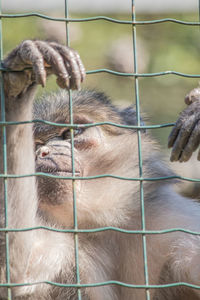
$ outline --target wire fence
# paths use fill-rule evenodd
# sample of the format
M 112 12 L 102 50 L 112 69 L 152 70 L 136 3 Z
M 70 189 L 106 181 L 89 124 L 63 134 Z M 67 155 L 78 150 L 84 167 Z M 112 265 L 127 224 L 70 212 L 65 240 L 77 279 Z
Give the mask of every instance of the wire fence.
M 27 120 L 23 122 L 7 122 L 5 115 L 5 102 L 2 72 L 7 70 L 1 66 L 0 71 L 2 71 L 0 75 L 1 101 L 1 117 L 0 126 L 2 131 L 3 167 L 3 172 L 0 176 L 4 183 L 5 228 L 1 228 L 0 232 L 4 232 L 6 237 L 6 283 L 0 285 L 0 287 L 7 287 L 7 299 L 12 300 L 11 287 L 37 285 L 43 283 L 54 286 L 63 287 L 72 287 L 77 288 L 77 294 L 78 300 L 82 300 L 81 289 L 87 287 L 95 287 L 111 285 L 117 285 L 129 288 L 140 288 L 146 290 L 146 299 L 150 300 L 150 289 L 155 289 L 180 286 L 186 286 L 200 290 L 200 286 L 183 282 L 178 282 L 170 284 L 154 285 L 149 284 L 148 259 L 146 245 L 146 236 L 170 233 L 177 231 L 195 235 L 199 235 L 200 233 L 180 228 L 176 228 L 163 230 L 146 230 L 144 202 L 144 181 L 154 181 L 167 180 L 177 178 L 188 181 L 196 182 L 200 182 L 200 179 L 195 179 L 179 176 L 171 176 L 155 178 L 143 178 L 143 164 L 141 146 L 141 130 L 146 129 L 152 129 L 173 126 L 173 123 L 160 124 L 149 126 L 144 126 L 140 124 L 139 78 L 144 77 L 150 77 L 170 75 L 181 76 L 191 78 L 200 78 L 200 74 L 187 74 L 174 71 L 167 71 L 155 73 L 138 73 L 137 52 L 137 41 L 136 30 L 137 26 L 147 26 L 150 24 L 158 24 L 166 22 L 171 22 L 187 26 L 200 26 L 200 22 L 188 22 L 169 18 L 147 21 L 136 21 L 135 0 L 130 0 L 130 13 L 132 17 L 132 21 L 120 20 L 103 16 L 98 16 L 87 18 L 69 18 L 68 1 L 64 0 L 65 18 L 55 18 L 45 15 L 37 13 L 9 14 L 2 13 L 0 0 L 0 58 L 3 59 L 3 42 L 2 19 L 7 18 L 27 18 L 33 16 L 44 19 L 55 21 L 62 21 L 66 23 L 66 44 L 70 45 L 70 32 L 68 26 L 70 22 L 91 22 L 99 20 L 123 24 L 132 27 L 134 71 L 133 73 L 122 73 L 107 69 L 101 69 L 86 71 L 88 75 L 102 72 L 106 72 L 112 75 L 121 76 L 134 77 L 137 121 L 137 126 L 131 126 L 118 124 L 110 122 L 105 122 L 81 125 L 73 123 L 73 105 L 71 91 L 69 91 L 69 104 L 70 108 L 69 112 L 70 124 L 61 124 L 45 121 L 47 120 Z M 72 180 L 73 197 L 74 229 L 56 229 L 47 226 L 15 229 L 17 228 L 8 228 L 8 217 L 7 210 L 9 198 L 8 200 L 7 178 L 22 178 L 34 176 L 43 176 L 55 178 L 62 178 L 59 176 L 42 173 L 16 175 L 7 173 L 7 149 L 6 130 L 8 126 L 23 124 L 38 123 L 36 122 L 70 128 L 71 136 L 72 170 L 72 176 L 62 177 L 64 179 L 68 179 Z M 76 178 L 74 162 L 74 129 L 82 127 L 102 126 L 107 125 L 126 128 L 133 128 L 137 130 L 138 139 L 139 167 L 139 178 L 133 178 L 117 176 L 110 174 L 105 174 L 97 176 L 83 177 L 78 177 L 78 180 L 94 180 L 98 178 L 113 178 L 123 180 L 138 181 L 140 186 L 141 220 L 141 230 L 129 230 L 113 227 L 105 227 L 93 229 L 79 229 L 77 219 Z M 9 247 L 9 233 L 12 232 L 32 231 L 33 230 L 48 230 L 56 232 L 69 233 L 74 233 L 76 277 L 76 284 L 63 284 L 50 281 L 27 283 L 11 283 L 10 274 Z M 143 243 L 144 275 L 145 281 L 143 285 L 129 284 L 117 281 L 110 281 L 86 284 L 81 284 L 79 265 L 79 233 L 97 233 L 109 230 L 129 234 L 141 234 Z

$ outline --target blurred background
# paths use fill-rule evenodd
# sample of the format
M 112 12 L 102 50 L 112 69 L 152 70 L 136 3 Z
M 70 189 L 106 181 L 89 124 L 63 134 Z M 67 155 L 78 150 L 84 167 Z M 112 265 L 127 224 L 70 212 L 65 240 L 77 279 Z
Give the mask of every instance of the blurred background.
M 146 25 L 137 25 L 137 45 L 139 72 L 149 73 L 170 70 L 191 74 L 200 74 L 200 26 L 188 26 L 167 22 L 162 24 Z M 133 52 L 132 25 L 117 24 L 103 21 L 69 23 L 70 45 L 79 52 L 87 71 L 99 68 L 107 68 L 121 72 L 133 72 Z M 159 77 L 143 78 L 139 79 L 140 99 L 142 110 L 147 117 L 146 124 L 156 124 L 174 122 L 181 111 L 185 106 L 184 97 L 192 88 L 197 87 L 200 79 L 179 77 L 174 75 L 168 75 Z M 3 19 L 3 45 L 5 54 L 22 40 L 28 38 L 53 39 L 66 44 L 66 22 L 56 22 L 46 20 L 36 17 L 25 18 Z M 166 1 L 160 0 L 135 0 L 136 20 L 151 20 L 165 18 L 174 18 L 185 21 L 199 22 L 199 0 L 170 0 Z M 131 0 L 68 0 L 69 16 L 75 18 L 81 18 L 102 15 L 122 20 L 131 20 Z M 134 78 L 115 76 L 104 73 L 87 76 L 84 87 L 103 91 L 110 96 L 115 104 L 123 106 L 135 104 L 134 83 Z M 65 16 L 65 0 L 37 0 L 33 1 L 21 0 L 16 1 L 10 0 L 2 0 L 2 13 L 38 12 L 58 18 Z M 158 139 L 165 152 L 167 148 L 167 137 L 171 128 L 152 130 L 152 134 Z M 49 79 L 48 90 L 56 89 L 55 80 Z

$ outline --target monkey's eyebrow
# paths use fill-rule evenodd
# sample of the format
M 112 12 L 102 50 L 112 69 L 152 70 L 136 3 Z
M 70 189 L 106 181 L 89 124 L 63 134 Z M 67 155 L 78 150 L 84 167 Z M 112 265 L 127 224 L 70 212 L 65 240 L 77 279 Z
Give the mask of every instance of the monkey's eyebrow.
M 41 137 L 42 138 L 35 138 L 35 143 L 45 144 L 46 143 L 53 138 L 58 137 L 59 137 L 59 133 L 46 133 L 46 135 Z
M 94 123 L 91 119 L 85 116 L 74 116 L 74 123 L 77 124 L 83 124 Z
M 44 144 L 45 143 L 44 140 L 36 138 L 34 141 L 36 143 L 40 144 Z
M 47 137 L 45 138 L 46 142 L 47 142 L 53 138 L 58 137 L 59 137 L 59 133 L 57 132 L 53 132 L 55 133 L 50 133 L 48 134 L 47 132 Z

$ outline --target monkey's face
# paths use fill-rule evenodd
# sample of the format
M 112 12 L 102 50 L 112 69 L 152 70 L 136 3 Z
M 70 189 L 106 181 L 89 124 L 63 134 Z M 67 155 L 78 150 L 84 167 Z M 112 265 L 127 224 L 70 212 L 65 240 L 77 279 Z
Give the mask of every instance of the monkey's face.
M 47 176 L 38 177 L 38 190 L 40 202 L 39 201 L 40 208 L 44 212 L 55 216 L 56 220 L 59 216 L 59 220 L 63 225 L 63 222 L 68 224 L 72 222 L 73 210 L 73 184 L 71 179 L 63 179 L 60 177 L 67 177 L 76 176 L 77 178 L 83 176 L 88 175 L 87 168 L 88 163 L 86 163 L 87 159 L 84 153 L 96 147 L 99 143 L 101 138 L 97 130 L 88 130 L 87 132 L 81 129 L 73 130 L 74 140 L 74 147 L 72 153 L 71 138 L 71 134 L 70 129 L 63 129 L 56 131 L 55 129 L 47 131 L 44 136 L 36 137 L 36 172 L 41 172 L 46 173 Z M 76 179 L 75 186 L 77 201 L 80 197 L 81 187 L 82 182 Z M 60 178 L 50 177 L 52 176 L 57 176 Z M 72 160 L 72 154 L 73 156 L 73 163 Z
M 74 148 L 72 152 L 71 139 L 71 133 L 69 128 L 49 126 L 47 125 L 39 125 L 35 129 L 36 157 L 36 172 L 46 172 L 47 176 L 38 176 L 39 209 L 47 218 L 53 220 L 57 223 L 67 227 L 73 226 L 73 208 L 74 194 L 76 196 L 79 226 L 87 224 L 89 226 L 94 223 L 91 218 L 102 218 L 102 214 L 109 211 L 109 205 L 111 210 L 120 208 L 120 202 L 114 204 L 116 196 L 119 196 L 125 192 L 129 194 L 129 183 L 109 178 L 104 178 L 89 180 L 80 180 L 62 179 L 61 176 L 70 177 L 74 174 L 76 178 L 99 175 L 110 174 L 122 176 L 128 176 L 130 171 L 134 166 L 132 157 L 130 155 L 137 146 L 132 132 L 110 126 L 96 126 L 84 128 L 73 129 L 74 141 Z M 79 102 L 74 104 L 74 124 L 82 124 L 111 121 L 117 123 L 121 122 L 119 116 L 108 106 L 103 106 L 96 110 L 94 99 L 91 105 Z M 55 108 L 56 112 L 50 108 L 48 115 L 35 117 L 59 123 L 69 123 L 66 117 L 68 115 L 68 105 L 65 103 L 63 110 Z M 60 178 L 53 178 L 52 175 L 58 176 Z M 107 209 L 103 207 L 105 202 Z
M 74 169 L 74 174 L 77 178 L 83 176 L 89 176 L 100 175 L 111 172 L 112 166 L 114 163 L 114 159 L 112 159 L 111 148 L 109 144 L 109 140 L 105 132 L 100 127 L 93 127 L 91 128 L 74 130 L 74 150 L 73 148 L 74 164 L 72 168 L 72 156 L 71 135 L 70 130 L 65 128 L 57 132 L 46 132 L 45 137 L 42 138 L 36 137 L 36 171 L 46 173 L 47 176 L 38 177 L 38 188 L 40 203 L 40 208 L 47 213 L 53 215 L 63 224 L 68 224 L 72 222 L 73 210 L 73 185 L 72 180 L 52 177 L 48 176 L 55 175 L 61 177 L 69 177 L 73 176 L 73 167 Z M 76 195 L 78 206 L 80 202 L 83 207 L 83 199 L 92 195 L 94 187 L 95 181 L 90 186 L 86 182 L 79 180 L 75 180 L 75 187 Z M 95 193 L 98 193 L 97 186 L 96 184 Z M 78 122 L 83 122 L 80 118 Z M 84 117 L 84 122 L 86 121 L 86 117 Z M 92 121 L 89 119 L 88 123 Z

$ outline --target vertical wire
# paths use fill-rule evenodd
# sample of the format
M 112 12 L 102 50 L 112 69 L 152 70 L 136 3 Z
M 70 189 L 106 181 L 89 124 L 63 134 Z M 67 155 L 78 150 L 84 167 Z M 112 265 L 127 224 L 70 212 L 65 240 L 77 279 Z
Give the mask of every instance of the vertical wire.
M 10 284 L 10 274 L 9 243 L 9 233 L 5 231 L 5 241 L 6 267 L 6 280 L 7 284 Z M 7 144 L 6 131 L 6 127 L 7 126 L 3 125 L 1 131 L 2 129 L 3 157 L 3 170 L 5 176 L 7 174 Z M 6 176 L 2 179 L 4 182 L 4 204 L 5 224 L 5 228 L 8 228 L 8 184 Z M 6 122 L 5 111 L 5 101 L 4 88 L 2 72 L 0 72 L 0 80 L 1 108 L 1 118 L 2 122 Z M 2 20 L 0 16 L 0 56 L 1 62 L 3 59 L 3 46 L 2 27 Z M 8 287 L 7 293 L 7 299 L 10 300 L 12 299 L 11 289 L 12 288 Z M 2 11 L 2 5 L 1 0 L 0 1 L 0 14 Z
M 143 249 L 144 269 L 145 285 L 149 285 L 148 267 L 147 256 L 147 249 L 146 238 L 145 234 L 142 235 Z M 139 126 L 141 125 L 140 118 L 140 109 L 139 88 L 139 80 L 137 76 L 135 78 L 135 91 L 136 103 L 137 125 Z M 142 218 L 141 223 L 142 229 L 144 232 L 146 228 L 145 219 L 144 198 L 144 191 L 143 182 L 141 179 L 140 184 L 140 191 L 141 213 Z M 139 177 L 142 178 L 143 176 L 143 163 L 142 159 L 141 142 L 141 133 L 140 129 L 137 130 L 138 143 L 138 147 L 139 169 Z M 134 73 L 138 73 L 137 58 L 137 48 L 136 41 L 137 43 L 136 34 L 136 26 L 137 25 L 133 24 L 133 39 L 134 61 Z M 132 0 L 132 21 L 134 22 L 136 21 L 135 4 L 135 0 Z M 150 300 L 150 292 L 148 288 L 146 288 L 146 300 Z
M 198 2 L 198 13 L 199 17 L 198 20 L 200 23 L 200 0 Z M 200 29 L 200 24 L 199 26 L 199 31 Z
M 198 2 L 198 7 L 199 19 L 199 23 L 200 21 L 200 0 Z
M 78 234 L 76 231 L 74 234 L 75 254 L 75 259 L 76 277 L 76 281 L 78 285 L 80 284 L 80 280 L 79 261 L 79 239 Z M 73 208 L 74 228 L 76 230 L 78 230 L 77 210 L 76 191 L 76 183 L 75 179 L 72 180 L 73 198 Z M 72 168 L 72 176 L 75 177 L 74 153 L 74 131 L 71 127 L 70 131 L 71 135 L 71 148 Z M 73 124 L 73 107 L 72 96 L 72 92 L 73 91 L 69 90 L 69 104 L 70 124 Z M 71 45 L 70 44 L 69 31 L 69 25 L 67 21 L 66 22 L 66 38 L 67 46 Z M 69 15 L 68 4 L 68 0 L 65 0 L 65 18 L 67 18 L 68 20 Z M 78 300 L 82 300 L 81 293 L 81 289 L 79 288 L 78 287 L 77 292 Z

